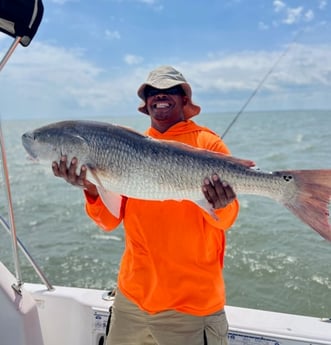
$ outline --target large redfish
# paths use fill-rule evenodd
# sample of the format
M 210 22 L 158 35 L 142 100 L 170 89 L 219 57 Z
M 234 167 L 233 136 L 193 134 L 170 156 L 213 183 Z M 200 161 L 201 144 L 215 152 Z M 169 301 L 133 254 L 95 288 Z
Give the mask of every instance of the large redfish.
M 268 197 L 281 203 L 326 239 L 331 241 L 331 227 L 329 223 L 329 204 L 331 193 L 331 170 L 295 170 L 267 172 L 252 169 L 252 162 L 204 150 L 194 148 L 177 142 L 156 140 L 124 127 L 99 122 L 81 121 L 65 121 L 51 124 L 23 134 L 22 139 L 24 147 L 32 157 L 51 162 L 59 160 L 61 156 L 67 155 L 69 161 L 75 156 L 79 163 L 88 166 L 88 179 L 95 183 L 105 200 L 106 191 L 111 191 L 110 195 L 115 196 L 123 195 L 134 198 L 154 200 L 190 200 L 212 213 L 210 205 L 208 207 L 201 190 L 203 179 L 216 173 L 233 188 L 237 194 L 252 194 Z M 107 206 L 113 214 L 118 215 L 119 206 L 108 202 Z

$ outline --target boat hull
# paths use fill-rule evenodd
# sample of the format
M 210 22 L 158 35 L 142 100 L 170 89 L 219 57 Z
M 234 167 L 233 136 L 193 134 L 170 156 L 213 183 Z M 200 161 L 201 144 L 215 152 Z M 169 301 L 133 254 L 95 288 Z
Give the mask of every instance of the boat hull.
M 25 283 L 22 288 L 22 296 L 18 295 L 11 287 L 15 282 L 15 278 L 1 262 L 0 264 L 0 324 L 1 344 L 6 345 L 16 344 L 21 345 L 100 345 L 105 344 L 105 335 L 107 322 L 109 314 L 109 309 L 113 301 L 112 297 L 104 299 L 108 295 L 107 291 L 102 290 L 71 287 L 55 286 L 53 291 L 47 290 L 44 285 L 38 284 Z M 304 344 L 315 345 L 331 345 L 331 323 L 314 317 L 296 315 L 236 307 L 226 306 L 226 311 L 229 322 L 229 345 L 300 345 Z

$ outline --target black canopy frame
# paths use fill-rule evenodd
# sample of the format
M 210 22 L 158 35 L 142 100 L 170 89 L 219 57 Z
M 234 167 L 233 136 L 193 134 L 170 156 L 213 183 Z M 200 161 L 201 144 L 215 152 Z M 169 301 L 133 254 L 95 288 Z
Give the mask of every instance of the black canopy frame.
M 42 0 L 0 0 L 0 31 L 14 38 L 14 41 L 0 62 L 0 72 L 8 60 L 19 43 L 25 47 L 29 45 L 36 33 L 42 20 L 44 9 Z
M 28 46 L 33 38 L 38 29 L 40 23 L 43 15 L 44 8 L 41 0 L 0 0 L 0 31 L 1 31 L 15 38 L 20 36 L 20 43 L 24 46 Z

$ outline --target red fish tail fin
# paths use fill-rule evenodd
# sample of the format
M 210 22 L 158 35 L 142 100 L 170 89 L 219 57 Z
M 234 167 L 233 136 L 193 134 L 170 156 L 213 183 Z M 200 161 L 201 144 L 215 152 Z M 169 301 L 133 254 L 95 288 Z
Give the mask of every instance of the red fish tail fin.
M 311 227 L 327 240 L 331 241 L 331 226 L 329 222 L 329 204 L 331 196 L 331 170 L 299 170 L 295 171 L 287 171 L 282 173 L 290 174 L 293 176 L 298 189 L 296 198 L 283 201 L 286 207 L 305 223 Z

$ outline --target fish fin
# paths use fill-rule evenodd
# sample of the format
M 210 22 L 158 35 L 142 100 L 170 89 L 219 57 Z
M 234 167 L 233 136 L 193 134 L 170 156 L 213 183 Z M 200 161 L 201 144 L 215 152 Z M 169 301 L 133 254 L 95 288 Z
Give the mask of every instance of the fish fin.
M 239 164 L 244 166 L 245 167 L 250 168 L 255 167 L 255 162 L 250 160 L 243 159 L 232 156 L 229 156 L 224 154 L 218 153 L 218 155 L 222 155 L 224 159 L 235 164 Z
M 110 212 L 113 215 L 117 218 L 120 218 L 120 216 L 122 201 L 123 197 L 120 195 L 111 191 L 110 191 L 103 187 L 102 183 L 98 176 L 94 171 L 95 170 L 91 167 L 87 167 L 89 172 L 97 183 L 96 186 L 100 197 L 103 203 Z
M 331 226 L 329 222 L 329 206 L 331 195 L 331 170 L 297 170 L 295 171 L 282 171 L 278 173 L 283 174 L 284 178 L 289 176 L 294 179 L 298 189 L 296 196 L 287 200 L 282 200 L 285 206 L 300 219 L 311 227 L 327 240 L 331 241 Z
M 103 203 L 112 215 L 113 215 L 117 218 L 120 218 L 120 216 L 122 201 L 123 197 L 120 195 L 113 192 L 107 190 L 103 187 L 101 186 L 97 186 L 97 189 L 101 199 Z
M 114 126 L 118 127 L 116 128 L 122 131 L 124 130 L 126 133 L 127 134 L 131 135 L 134 139 L 149 139 L 152 137 L 146 136 L 146 135 L 139 132 L 135 130 L 130 127 L 119 125 L 112 125 Z
M 81 136 L 75 133 L 71 133 L 67 134 L 66 132 L 66 136 L 70 137 L 70 140 L 72 144 L 72 146 L 79 145 L 81 146 L 81 150 L 87 152 L 89 152 L 89 147 L 85 139 Z M 74 155 L 72 152 L 64 151 L 63 152 L 61 148 L 61 156 L 65 155 L 66 157 L 67 155 L 67 168 L 69 168 L 71 161 L 74 156 Z M 83 162 L 79 161 L 78 162 L 76 173 L 79 174 L 80 172 L 81 164 L 82 166 Z
M 70 139 L 73 143 L 77 143 L 83 146 L 84 149 L 87 149 L 88 147 L 88 145 L 85 138 L 80 135 L 76 133 L 66 133 L 64 134 L 68 137 L 70 137 Z
M 214 220 L 218 221 L 219 219 L 220 218 L 216 215 L 215 210 L 211 204 L 205 199 L 201 199 L 199 200 L 195 200 L 194 203 L 202 209 L 211 216 Z
M 198 151 L 203 154 L 213 157 L 218 158 L 222 157 L 221 158 L 227 161 L 235 164 L 239 164 L 247 168 L 251 168 L 255 166 L 254 162 L 255 161 L 238 158 L 230 155 L 224 154 L 220 152 L 212 151 L 206 149 L 194 147 L 190 145 L 180 142 L 170 140 L 166 140 L 152 139 L 153 140 L 162 141 L 166 143 L 167 145 L 171 145 L 178 148 L 183 150 L 195 152 Z

